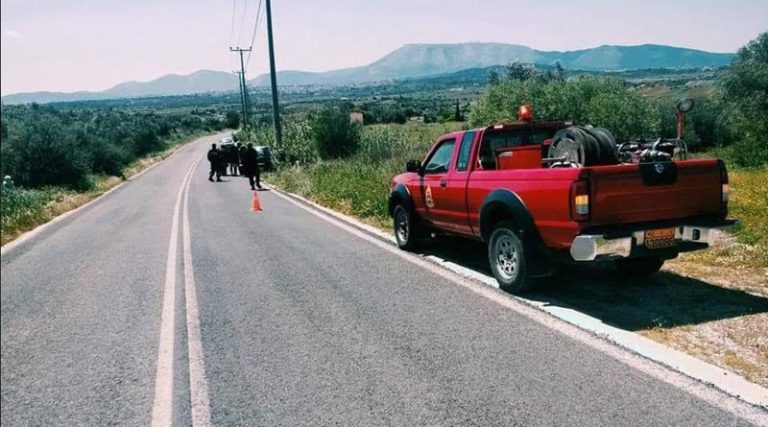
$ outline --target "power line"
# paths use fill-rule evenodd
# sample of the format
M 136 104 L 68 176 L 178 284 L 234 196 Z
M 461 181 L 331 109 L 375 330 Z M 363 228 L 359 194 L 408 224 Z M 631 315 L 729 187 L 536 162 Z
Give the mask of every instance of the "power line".
M 256 38 L 257 31 L 259 24 L 261 16 L 262 4 L 263 0 L 259 0 L 259 4 L 258 4 L 256 17 L 254 26 L 251 41 L 249 47 L 253 48 L 254 43 Z M 246 61 L 246 67 L 249 65 L 251 57 L 252 52 L 249 52 Z
M 230 44 L 233 44 L 234 29 L 235 23 L 236 8 L 237 4 L 237 0 L 233 0 L 232 16 L 231 23 L 231 28 L 230 33 L 229 40 L 228 40 Z
M 238 37 L 236 45 L 239 45 L 241 40 L 242 40 L 242 33 L 248 8 L 248 0 L 245 0 L 244 5 L 242 16 L 239 29 Z

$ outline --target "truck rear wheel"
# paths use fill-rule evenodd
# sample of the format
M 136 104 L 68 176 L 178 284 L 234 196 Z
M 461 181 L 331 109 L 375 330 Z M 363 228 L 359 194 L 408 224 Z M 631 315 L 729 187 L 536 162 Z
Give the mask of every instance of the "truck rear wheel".
M 415 249 L 418 239 L 422 238 L 423 232 L 418 222 L 408 210 L 402 205 L 398 203 L 393 212 L 393 224 L 394 232 L 397 244 L 400 249 L 409 250 Z
M 643 278 L 651 276 L 660 270 L 664 263 L 664 259 L 657 257 L 643 257 L 641 258 L 632 258 L 616 260 L 615 264 L 619 271 L 625 275 L 630 277 Z
M 489 260 L 491 269 L 501 289 L 511 293 L 516 293 L 527 290 L 531 288 L 531 281 L 528 276 L 523 243 L 516 234 L 512 223 L 504 221 L 499 223 L 495 228 L 489 241 L 488 252 Z

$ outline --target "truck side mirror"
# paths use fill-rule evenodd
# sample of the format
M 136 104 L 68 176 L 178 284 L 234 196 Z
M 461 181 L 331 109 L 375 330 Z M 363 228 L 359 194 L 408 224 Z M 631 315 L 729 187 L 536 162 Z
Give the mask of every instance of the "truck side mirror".
M 420 161 L 416 160 L 409 160 L 406 165 L 406 171 L 408 172 L 421 173 L 421 165 Z

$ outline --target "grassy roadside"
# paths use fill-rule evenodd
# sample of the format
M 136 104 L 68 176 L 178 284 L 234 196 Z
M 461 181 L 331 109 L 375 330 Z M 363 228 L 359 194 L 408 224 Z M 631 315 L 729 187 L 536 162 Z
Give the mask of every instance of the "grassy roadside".
M 605 272 L 576 274 L 566 284 L 551 292 L 552 296 L 606 322 L 638 333 L 644 336 L 722 367 L 732 370 L 761 385 L 768 386 L 768 200 L 765 196 L 765 184 L 768 180 L 768 166 L 758 169 L 730 169 L 730 216 L 739 219 L 742 224 L 736 235 L 736 242 L 728 246 L 685 254 L 665 265 L 664 272 L 646 284 L 617 283 L 615 279 L 605 279 Z M 347 160 L 327 161 L 301 167 L 288 168 L 267 175 L 266 180 L 279 188 L 296 194 L 390 232 L 391 220 L 388 216 L 385 201 L 389 192 L 389 178 L 402 171 L 408 158 L 419 158 L 417 149 L 405 149 L 386 157 L 375 159 L 362 155 Z M 470 252 L 483 252 L 469 247 L 455 261 L 484 264 L 484 259 L 466 261 Z M 425 141 L 417 141 L 412 146 L 425 147 Z
M 7 244 L 26 232 L 50 221 L 60 215 L 81 206 L 98 197 L 121 183 L 125 179 L 114 176 L 93 176 L 91 189 L 79 192 L 60 187 L 48 187 L 40 189 L 31 189 L 17 188 L 13 190 L 2 190 L 2 226 L 0 234 L 1 245 Z M 184 145 L 206 134 L 207 133 L 196 133 L 176 138 L 167 142 L 166 149 L 131 163 L 123 169 L 123 175 L 127 180 L 156 163 L 165 159 Z
M 690 276 L 714 279 L 728 288 L 737 288 L 768 297 L 768 197 L 766 197 L 765 184 L 768 180 L 768 166 L 758 169 L 736 169 L 729 172 L 730 190 L 729 216 L 740 220 L 741 224 L 736 233 L 737 241 L 730 245 L 684 254 L 669 263 L 667 269 Z

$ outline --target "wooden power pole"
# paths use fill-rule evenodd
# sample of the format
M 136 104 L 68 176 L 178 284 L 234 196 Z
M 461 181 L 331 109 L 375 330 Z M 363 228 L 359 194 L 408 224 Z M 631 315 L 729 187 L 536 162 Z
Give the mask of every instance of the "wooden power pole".
M 247 101 L 248 97 L 244 66 L 243 52 L 249 52 L 253 49 L 249 48 L 248 49 L 240 48 L 234 48 L 230 47 L 230 52 L 238 52 L 239 54 L 241 68 L 239 74 L 241 93 L 241 101 L 243 120 L 243 129 L 248 129 L 248 114 Z
M 276 78 L 276 70 L 274 54 L 271 4 L 271 0 L 266 0 L 266 11 L 268 40 L 268 45 L 270 64 L 270 71 L 272 95 L 273 121 L 274 129 L 275 147 L 281 147 L 282 135 L 278 103 L 278 92 Z

